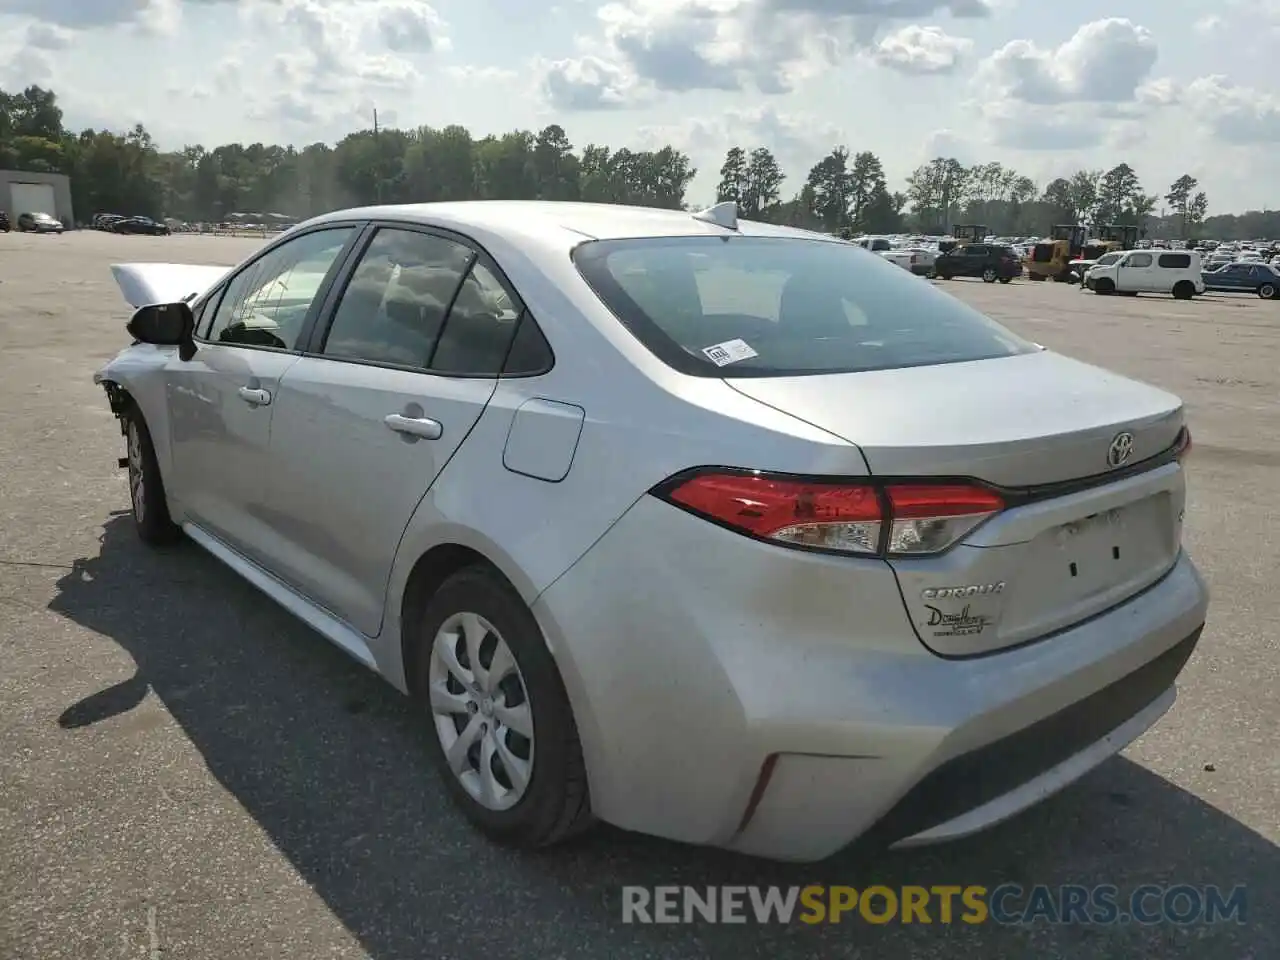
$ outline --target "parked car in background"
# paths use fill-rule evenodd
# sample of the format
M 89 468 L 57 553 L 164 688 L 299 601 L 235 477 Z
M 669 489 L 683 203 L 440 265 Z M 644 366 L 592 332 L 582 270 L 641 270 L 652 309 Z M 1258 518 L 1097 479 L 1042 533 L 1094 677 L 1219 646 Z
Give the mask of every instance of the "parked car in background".
M 133 216 L 112 221 L 107 228 L 112 232 L 123 234 L 135 234 L 161 236 L 171 234 L 170 228 L 164 224 L 143 216 Z
M 853 241 L 859 245 L 875 253 L 883 258 L 905 270 L 912 271 L 914 261 L 911 254 L 903 248 L 895 247 L 889 239 L 884 237 L 863 237 Z
M 988 283 L 1000 282 L 1005 284 L 1022 275 L 1023 265 L 1016 251 L 1010 246 L 982 243 L 970 243 L 958 246 L 946 253 L 940 254 L 934 262 L 934 273 L 939 279 L 948 280 L 958 277 L 976 277 Z
M 1115 263 L 1124 255 L 1124 251 L 1106 253 L 1094 259 L 1082 258 L 1071 260 L 1068 265 L 1072 282 L 1080 284 L 1082 290 L 1088 288 L 1085 279 L 1090 269 L 1097 265 L 1108 266 Z
M 1143 293 L 1169 294 L 1178 299 L 1190 299 L 1206 290 L 1200 257 L 1197 251 L 1129 251 L 1113 262 L 1106 264 L 1099 262 L 1085 273 L 1085 286 L 1099 295 L 1119 294 L 1133 296 Z
M 0 211 L 0 232 L 10 232 L 11 227 L 9 218 L 6 211 Z
M 22 232 L 49 233 L 61 234 L 64 230 L 63 224 L 51 215 L 42 212 L 34 213 L 21 213 L 17 219 L 17 231 Z
M 1208 589 L 1181 543 L 1189 435 L 1179 397 L 1036 346 L 952 296 L 845 242 L 782 226 L 738 220 L 731 203 L 695 213 L 594 204 L 491 201 L 375 207 L 327 213 L 273 240 L 233 269 L 138 262 L 112 268 L 135 312 L 129 345 L 95 375 L 126 438 L 128 489 L 138 536 L 157 546 L 185 536 L 420 704 L 425 743 L 451 796 L 474 824 L 498 841 L 537 848 L 574 835 L 598 818 L 626 829 L 785 860 L 821 860 L 869 832 L 877 844 L 941 842 L 996 824 L 1054 793 L 1122 749 L 1165 714 L 1206 619 Z
M 1212 269 L 1206 269 L 1201 273 L 1206 290 L 1216 292 L 1243 292 L 1252 293 L 1263 299 L 1276 299 L 1280 294 L 1280 270 L 1268 263 L 1242 261 L 1225 265 Z
M 921 246 L 909 246 L 902 249 L 910 256 L 908 269 L 914 274 L 921 276 L 932 276 L 935 268 L 935 262 L 939 254 L 938 249 Z

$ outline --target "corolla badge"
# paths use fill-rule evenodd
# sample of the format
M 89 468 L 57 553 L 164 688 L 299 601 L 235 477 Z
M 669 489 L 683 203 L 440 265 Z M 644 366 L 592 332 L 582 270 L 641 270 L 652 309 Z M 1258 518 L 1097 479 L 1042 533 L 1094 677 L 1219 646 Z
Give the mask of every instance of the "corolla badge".
M 1133 452 L 1134 438 L 1130 432 L 1120 432 L 1112 440 L 1107 452 L 1107 464 L 1111 467 L 1119 467 L 1128 461 Z
M 969 598 L 1002 593 L 1007 585 L 1003 580 L 995 583 L 938 588 L 929 588 L 922 591 L 921 595 L 923 599 L 928 600 L 958 598 Z

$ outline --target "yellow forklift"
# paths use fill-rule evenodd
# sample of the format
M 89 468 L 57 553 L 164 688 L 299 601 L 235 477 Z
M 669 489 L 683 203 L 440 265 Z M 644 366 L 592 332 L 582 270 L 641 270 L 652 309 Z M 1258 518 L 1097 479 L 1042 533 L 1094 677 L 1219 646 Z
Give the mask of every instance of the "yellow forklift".
M 1061 282 L 1079 282 L 1079 278 L 1070 265 L 1073 260 L 1095 261 L 1107 253 L 1132 249 L 1136 244 L 1139 234 L 1137 226 L 1112 224 L 1101 227 L 1097 238 L 1088 238 L 1086 226 L 1081 225 L 1059 224 L 1053 226 L 1050 239 L 1035 244 L 1025 264 L 1028 279 L 1042 281 L 1048 279 Z
M 1070 266 L 1071 260 L 1083 258 L 1091 247 L 1087 242 L 1087 228 L 1082 225 L 1058 224 L 1052 226 L 1050 238 L 1037 243 L 1032 248 L 1024 264 L 1028 279 L 1034 281 L 1051 280 L 1065 282 L 1073 279 L 1073 272 Z
M 979 224 L 958 224 L 953 227 L 951 233 L 951 239 L 941 240 L 938 244 L 939 253 L 949 253 L 958 246 L 969 243 L 980 243 L 984 241 L 988 233 L 988 226 Z
M 1101 227 L 1099 237 L 1099 241 L 1107 246 L 1107 253 L 1118 250 L 1125 251 L 1134 249 L 1140 236 L 1139 228 L 1135 225 L 1108 224 Z M 1141 235 L 1145 236 L 1145 231 L 1141 231 Z

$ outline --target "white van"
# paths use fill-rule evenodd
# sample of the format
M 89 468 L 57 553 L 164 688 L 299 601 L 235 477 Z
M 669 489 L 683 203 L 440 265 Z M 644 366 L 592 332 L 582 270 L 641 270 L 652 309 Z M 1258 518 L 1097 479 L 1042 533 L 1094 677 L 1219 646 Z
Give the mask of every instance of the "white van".
M 1199 251 L 1131 250 L 1108 263 L 1109 257 L 1104 257 L 1085 273 L 1085 285 L 1099 295 L 1122 294 L 1132 296 L 1142 293 L 1170 294 L 1177 299 L 1189 299 L 1206 291 Z

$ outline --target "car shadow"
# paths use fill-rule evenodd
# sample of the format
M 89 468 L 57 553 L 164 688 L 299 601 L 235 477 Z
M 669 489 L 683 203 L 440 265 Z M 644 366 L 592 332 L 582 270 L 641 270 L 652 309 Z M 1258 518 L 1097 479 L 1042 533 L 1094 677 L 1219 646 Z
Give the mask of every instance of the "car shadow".
M 51 610 L 119 644 L 136 662 L 136 675 L 67 707 L 58 721 L 67 734 L 121 716 L 153 694 L 164 704 L 221 785 L 232 794 L 373 960 L 416 957 L 837 957 L 918 958 L 1107 956 L 1249 960 L 1280 956 L 1280 925 L 1262 904 L 1280 888 L 1278 847 L 1195 797 L 1128 760 L 1113 760 L 1065 794 L 984 835 L 930 850 L 839 856 L 818 865 L 781 865 L 602 828 L 577 843 L 537 854 L 518 854 L 482 841 L 452 809 L 428 762 L 423 739 L 428 730 L 411 703 L 190 544 L 157 553 L 138 543 L 127 514 L 106 523 L 98 555 L 80 559 L 59 582 Z M 982 926 L 848 922 L 840 925 L 623 925 L 621 915 L 623 885 L 812 885 L 1115 884 L 1124 889 L 1145 883 L 1247 885 L 1251 910 L 1244 925 Z

